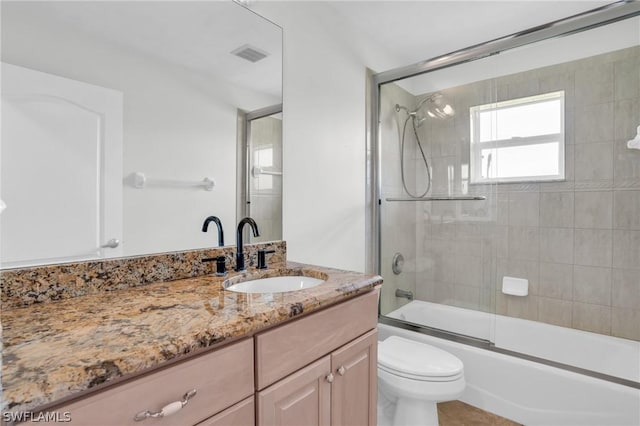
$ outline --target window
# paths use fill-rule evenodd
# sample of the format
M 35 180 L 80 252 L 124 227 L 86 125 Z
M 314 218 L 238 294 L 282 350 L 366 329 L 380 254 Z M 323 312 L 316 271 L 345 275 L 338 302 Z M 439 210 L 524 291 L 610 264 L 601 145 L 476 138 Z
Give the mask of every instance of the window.
M 541 181 L 565 180 L 564 161 L 564 91 L 560 91 L 523 98 L 470 107 L 471 136 L 470 151 L 471 183 Z
M 273 159 L 274 155 L 272 145 L 260 147 L 254 150 L 255 166 L 262 168 L 269 168 L 273 166 Z M 257 178 L 256 186 L 256 190 L 258 191 L 273 190 L 273 176 L 264 174 L 260 174 Z

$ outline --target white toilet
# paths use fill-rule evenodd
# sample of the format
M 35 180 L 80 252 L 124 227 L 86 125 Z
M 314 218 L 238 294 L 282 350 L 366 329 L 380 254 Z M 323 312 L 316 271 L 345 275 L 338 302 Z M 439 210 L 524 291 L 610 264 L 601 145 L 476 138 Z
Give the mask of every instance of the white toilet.
M 463 364 L 457 357 L 445 351 L 429 345 L 397 336 L 391 336 L 378 344 L 379 425 L 389 424 L 389 426 L 438 426 L 437 402 L 457 399 L 462 393 L 465 387 Z

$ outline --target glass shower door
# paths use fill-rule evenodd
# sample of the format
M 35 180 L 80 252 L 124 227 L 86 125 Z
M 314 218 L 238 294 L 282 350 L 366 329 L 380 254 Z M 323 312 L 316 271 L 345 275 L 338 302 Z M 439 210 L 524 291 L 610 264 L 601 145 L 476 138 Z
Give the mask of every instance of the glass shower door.
M 424 75 L 382 85 L 380 93 L 380 154 L 381 158 L 380 247 L 380 272 L 385 281 L 381 298 L 381 315 L 418 325 L 489 342 L 492 335 L 496 296 L 496 268 L 501 239 L 498 225 L 496 184 L 492 183 L 471 185 L 470 164 L 471 119 L 470 108 L 476 105 L 496 101 L 496 87 L 492 80 L 476 84 L 462 84 L 452 87 L 433 85 L 444 76 L 437 72 L 429 74 L 430 88 L 424 89 Z
M 262 242 L 282 240 L 282 112 L 274 112 L 268 115 L 263 115 L 253 118 L 251 113 L 247 115 L 246 144 L 247 158 L 246 177 L 247 181 L 246 188 L 247 195 L 244 214 L 253 218 L 259 226 L 260 237 L 254 237 L 250 233 L 244 234 L 253 242 Z
M 380 222 L 379 271 L 385 280 L 381 301 L 381 316 L 427 327 L 479 339 L 498 350 L 546 363 L 565 365 L 608 380 L 637 387 L 639 382 L 638 357 L 640 350 L 639 244 L 640 158 L 635 144 L 640 106 L 640 18 L 633 12 L 628 17 L 596 27 L 588 26 L 553 39 L 548 37 L 444 68 L 382 85 L 379 94 L 379 214 Z M 397 76 L 392 70 L 384 76 Z

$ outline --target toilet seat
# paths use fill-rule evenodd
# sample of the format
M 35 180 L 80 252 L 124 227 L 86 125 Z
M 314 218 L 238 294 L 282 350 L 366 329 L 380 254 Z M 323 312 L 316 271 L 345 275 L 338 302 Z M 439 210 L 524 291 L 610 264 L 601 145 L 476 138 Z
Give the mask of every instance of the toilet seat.
M 463 376 L 463 363 L 455 356 L 447 352 L 424 343 L 396 336 L 392 336 L 378 344 L 378 368 L 391 374 L 408 379 L 433 382 L 446 382 L 458 380 Z

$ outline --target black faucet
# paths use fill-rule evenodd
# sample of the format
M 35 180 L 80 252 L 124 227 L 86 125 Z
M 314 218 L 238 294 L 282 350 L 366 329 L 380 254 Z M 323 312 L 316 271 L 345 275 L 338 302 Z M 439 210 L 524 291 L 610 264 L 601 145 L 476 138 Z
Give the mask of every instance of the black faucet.
M 253 219 L 249 217 L 244 217 L 239 223 L 237 229 L 237 243 L 236 266 L 235 271 L 241 272 L 246 271 L 244 259 L 243 242 L 242 232 L 245 224 L 249 224 L 252 229 L 254 237 L 259 237 L 259 233 L 258 228 L 256 223 Z
M 206 258 L 202 259 L 202 262 L 211 262 L 215 261 L 216 263 L 216 271 L 215 275 L 218 276 L 222 277 L 227 275 L 226 266 L 226 257 L 224 256 L 217 256 L 219 257 L 210 258 Z
M 210 222 L 214 222 L 217 226 L 218 230 L 218 243 L 220 247 L 224 246 L 224 235 L 223 231 L 222 224 L 219 218 L 215 216 L 210 216 L 205 219 L 205 220 L 202 227 L 202 232 L 206 232 L 208 231 L 208 227 Z
M 268 267 L 267 268 L 266 254 L 270 254 L 275 253 L 275 250 L 267 250 L 261 249 L 263 250 L 258 250 L 257 255 L 257 269 L 267 269 Z

